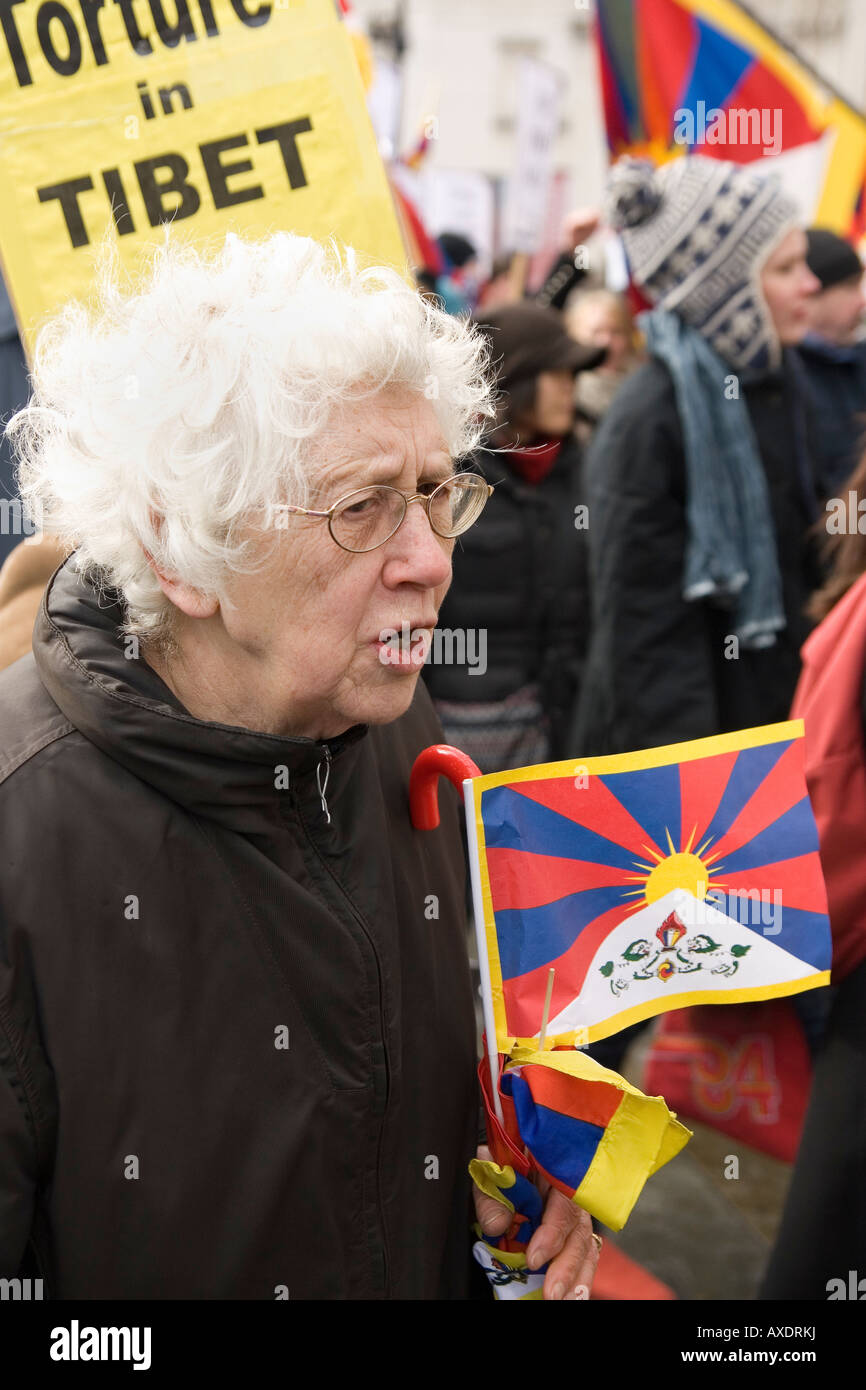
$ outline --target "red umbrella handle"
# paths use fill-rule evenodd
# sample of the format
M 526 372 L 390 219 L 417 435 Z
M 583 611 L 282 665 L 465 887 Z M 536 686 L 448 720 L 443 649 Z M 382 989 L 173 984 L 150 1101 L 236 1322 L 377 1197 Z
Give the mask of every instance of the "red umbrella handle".
M 481 776 L 481 772 L 473 760 L 456 748 L 448 745 L 433 745 L 423 750 L 416 758 L 410 775 L 409 794 L 411 822 L 415 829 L 429 830 L 437 828 L 440 823 L 438 800 L 438 785 L 440 776 L 446 776 L 462 796 L 462 784 L 465 779 Z

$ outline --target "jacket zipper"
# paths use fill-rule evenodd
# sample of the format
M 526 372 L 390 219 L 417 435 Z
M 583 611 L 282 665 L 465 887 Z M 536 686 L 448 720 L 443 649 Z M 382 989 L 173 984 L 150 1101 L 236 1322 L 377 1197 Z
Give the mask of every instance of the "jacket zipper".
M 322 744 L 324 756 L 317 766 L 316 773 L 316 779 L 323 812 L 328 826 L 331 822 L 331 817 L 328 808 L 325 794 L 330 773 L 331 761 L 331 753 L 327 744 Z M 322 771 L 323 764 L 325 769 L 323 778 Z
M 381 1165 L 384 1136 L 390 1093 L 390 1065 L 386 1040 L 386 1023 L 383 1006 L 383 985 L 381 965 L 375 943 L 358 911 L 323 857 L 311 834 L 302 814 L 296 789 L 292 796 L 297 817 L 307 841 L 321 866 L 349 909 L 353 918 L 359 926 L 370 947 L 376 965 L 379 1003 L 379 1017 L 385 1074 L 385 1092 L 377 1146 L 376 1173 L 376 1200 L 382 1247 L 384 1296 L 387 1301 L 390 1295 L 390 1253 L 382 1203 L 382 1178 Z M 324 780 L 320 776 L 322 762 L 317 766 L 316 781 L 327 825 L 331 820 L 326 801 L 325 795 L 331 762 L 331 755 L 327 745 L 323 744 L 325 771 Z

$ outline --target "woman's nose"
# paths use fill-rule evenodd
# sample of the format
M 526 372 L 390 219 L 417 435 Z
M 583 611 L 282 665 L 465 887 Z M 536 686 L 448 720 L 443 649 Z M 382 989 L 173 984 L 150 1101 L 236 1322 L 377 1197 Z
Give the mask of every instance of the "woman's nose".
M 391 583 L 410 582 L 432 588 L 437 587 L 449 580 L 451 575 L 451 553 L 453 541 L 438 536 L 433 530 L 421 499 L 409 503 L 403 522 L 386 546 L 388 553 L 383 573 L 386 581 Z

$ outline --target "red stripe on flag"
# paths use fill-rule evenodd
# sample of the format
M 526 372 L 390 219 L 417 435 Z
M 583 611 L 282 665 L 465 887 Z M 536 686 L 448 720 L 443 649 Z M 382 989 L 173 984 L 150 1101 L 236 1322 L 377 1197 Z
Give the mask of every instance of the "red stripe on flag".
M 719 805 L 737 756 L 735 752 L 720 754 L 701 759 L 682 762 L 680 766 L 681 806 L 681 839 L 680 850 L 684 851 L 694 830 L 692 852 L 697 851 Z
M 658 140 L 663 147 L 671 145 L 675 113 L 687 88 L 699 44 L 699 33 L 695 17 L 674 0 L 637 0 L 636 46 L 645 125 L 649 138 Z
M 711 851 L 722 856 L 740 848 L 772 824 L 803 799 L 806 790 L 804 764 L 804 740 L 800 738 L 793 741 L 751 796 L 724 835 L 712 845 Z M 719 874 L 724 872 L 722 859 Z
M 581 764 L 575 763 L 575 776 L 512 784 L 510 789 L 584 827 L 645 860 L 647 843 L 653 844 L 646 830 L 627 810 L 598 776 L 585 774 L 588 784 L 575 787 Z M 667 854 L 667 846 L 655 846 Z
M 551 999 L 550 1017 L 555 1018 L 580 992 L 596 949 L 605 938 L 626 916 L 625 906 L 617 906 L 604 913 L 584 928 L 577 940 L 561 957 L 523 975 L 503 981 L 507 1031 L 516 1036 L 530 1038 L 539 1034 L 550 968 L 555 967 L 556 971 Z
M 761 122 L 768 121 L 767 130 L 771 137 L 767 143 L 771 145 L 774 131 L 780 138 L 781 151 L 788 150 L 817 139 L 822 132 L 810 123 L 804 109 L 790 89 L 766 67 L 756 61 L 744 74 L 724 105 L 725 110 L 756 111 Z M 741 120 L 738 119 L 734 142 L 702 146 L 700 152 L 712 157 L 747 163 L 763 159 L 765 146 L 762 132 L 760 141 L 753 140 L 754 122 L 748 121 L 748 142 L 737 141 L 736 137 L 746 133 L 740 130 Z M 731 136 L 730 124 L 726 122 L 726 135 Z
M 512 909 L 529 909 L 545 905 L 575 893 L 595 888 L 611 886 L 634 886 L 635 870 L 624 870 L 612 866 L 506 848 L 491 848 L 486 853 L 493 909 L 497 912 Z
M 782 895 L 782 907 L 822 914 L 828 913 L 827 900 L 818 851 L 784 861 L 779 861 L 728 875 L 721 869 L 717 881 L 713 880 L 710 887 L 731 891 L 757 890 L 771 892 L 778 888 Z
M 526 1064 L 512 1070 L 519 1072 L 528 1085 L 535 1103 L 570 1118 L 606 1128 L 622 1101 L 623 1092 L 612 1084 L 600 1080 L 591 1081 L 565 1074 L 539 1064 Z

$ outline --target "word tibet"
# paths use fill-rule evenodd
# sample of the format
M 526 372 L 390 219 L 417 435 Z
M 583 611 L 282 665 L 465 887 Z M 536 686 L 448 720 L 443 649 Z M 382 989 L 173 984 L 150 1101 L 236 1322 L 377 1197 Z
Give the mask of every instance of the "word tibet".
M 80 69 L 86 43 L 97 66 L 106 66 L 110 60 L 110 30 L 108 46 L 101 22 L 104 13 L 111 27 L 116 5 L 120 11 L 126 36 L 133 52 L 142 57 L 150 56 L 155 50 L 154 37 L 165 48 L 175 48 L 183 40 L 187 42 L 218 36 L 220 32 L 210 0 L 198 0 L 196 23 L 187 0 L 173 0 L 176 21 L 169 23 L 161 0 L 150 0 L 149 9 L 153 30 L 142 19 L 146 6 L 133 0 L 102 0 L 79 0 L 80 21 L 71 8 L 57 0 L 47 0 L 38 6 L 29 0 L 0 0 L 0 22 L 19 87 L 31 85 L 34 80 L 27 54 L 34 33 L 46 62 L 62 77 L 74 76 Z M 246 5 L 245 0 L 230 0 L 233 11 L 243 25 L 256 28 L 271 19 L 272 6 L 267 3 Z
M 194 216 L 201 208 L 202 196 L 191 177 L 190 163 L 180 152 L 168 152 L 159 156 L 136 161 L 132 166 L 150 226 Z M 214 208 L 221 209 L 265 197 L 262 183 L 233 184 L 229 182 L 255 169 L 251 159 L 226 160 L 227 152 L 249 146 L 247 135 L 242 133 L 201 144 L 198 148 L 205 178 L 198 183 L 207 183 Z M 80 201 L 96 190 L 93 178 L 86 174 L 36 189 L 40 203 L 59 203 L 73 249 L 90 243 Z M 308 182 L 297 145 L 298 137 L 312 130 L 312 121 L 306 116 L 254 131 L 258 146 L 277 143 L 290 189 L 305 187 Z M 109 203 L 118 236 L 137 231 L 128 202 L 129 174 L 125 184 L 119 166 L 100 171 L 105 197 Z
M 151 1327 L 110 1327 L 80 1326 L 77 1319 L 73 1319 L 69 1327 L 58 1326 L 52 1329 L 51 1335 L 50 1358 L 56 1361 L 132 1361 L 134 1370 L 148 1370 L 151 1365 Z

